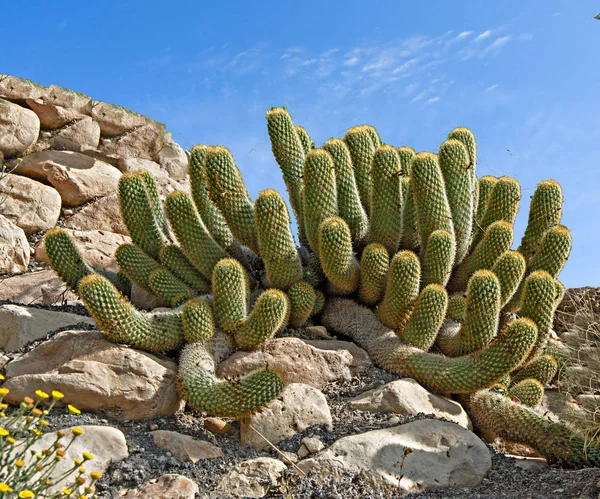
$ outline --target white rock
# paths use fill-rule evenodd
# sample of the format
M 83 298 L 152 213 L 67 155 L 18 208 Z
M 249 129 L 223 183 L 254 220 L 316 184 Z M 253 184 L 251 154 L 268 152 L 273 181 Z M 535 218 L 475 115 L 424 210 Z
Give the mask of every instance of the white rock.
M 103 137 L 119 135 L 152 122 L 152 120 L 142 115 L 117 105 L 102 102 L 98 102 L 94 107 L 92 111 L 92 117 L 99 123 Z
M 100 138 L 100 127 L 89 115 L 84 117 L 62 128 L 54 135 L 50 141 L 51 147 L 58 150 L 65 150 L 79 152 L 89 148 L 94 149 L 98 147 Z
M 19 155 L 24 152 L 37 141 L 40 129 L 40 120 L 34 112 L 10 101 L 0 98 L 0 152 L 7 158 Z
M 152 480 L 137 489 L 123 490 L 119 492 L 119 497 L 126 499 L 194 499 L 199 492 L 198 484 L 183 475 L 173 474 L 165 474 L 158 478 Z
M 430 488 L 453 486 L 468 487 L 478 485 L 483 479 L 491 468 L 491 456 L 487 447 L 476 435 L 456 424 L 434 420 L 421 420 L 394 427 L 377 430 L 342 438 L 315 457 L 298 462 L 298 467 L 306 472 L 313 469 L 317 472 L 317 478 L 327 476 L 333 478 L 340 477 L 345 472 L 362 473 L 372 487 L 389 490 L 391 486 L 399 493 L 415 493 Z
M 306 437 L 302 439 L 302 443 L 310 453 L 314 454 L 321 451 L 324 447 L 324 445 L 319 438 L 315 437 Z
M 155 160 L 163 144 L 162 139 L 164 132 L 162 126 L 152 122 L 141 126 L 116 137 L 109 139 L 102 139 L 98 149 L 105 154 L 115 154 L 122 157 L 134 157 L 151 160 Z
M 121 216 L 117 194 L 115 193 L 91 202 L 74 215 L 65 220 L 65 226 L 69 228 L 87 231 L 91 230 L 106 231 L 125 235 L 129 235 Z
M 287 468 L 283 462 L 277 459 L 266 457 L 260 457 L 239 463 L 232 468 L 223 478 L 217 488 L 222 492 L 233 497 L 241 497 L 260 498 L 265 496 L 273 486 L 277 485 L 282 472 Z
M 48 333 L 57 329 L 82 323 L 94 324 L 94 320 L 89 317 L 58 311 L 53 311 L 11 304 L 0 305 L 0 349 L 9 352 L 17 350 L 28 343 L 42 338 Z
M 209 459 L 224 456 L 223 452 L 219 447 L 214 445 L 209 442 L 197 439 L 187 435 L 184 435 L 174 431 L 162 430 L 150 431 L 155 445 L 163 450 L 170 452 L 175 458 L 181 462 L 190 462 L 195 463 L 200 460 Z
M 0 97 L 13 101 L 20 101 L 24 102 L 27 99 L 35 99 L 40 97 L 46 93 L 46 87 L 26 79 L 17 77 L 10 75 L 0 75 Z
M 258 449 L 269 449 L 269 444 L 255 431 L 250 426 L 254 427 L 273 444 L 290 437 L 312 425 L 323 425 L 328 431 L 332 431 L 332 417 L 325 396 L 317 389 L 301 383 L 290 383 L 279 398 L 273 401 L 260 412 L 241 420 L 240 433 L 242 444 L 251 446 Z
M 450 399 L 431 393 L 412 379 L 408 378 L 394 381 L 377 388 L 369 390 L 350 400 L 349 404 L 352 409 L 371 412 L 386 412 L 417 415 L 418 413 L 431 414 L 455 422 L 468 429 L 472 428 L 471 422 L 466 412 L 459 403 Z
M 171 133 L 166 133 L 163 138 L 164 144 L 157 157 L 158 161 L 171 178 L 175 180 L 182 180 L 187 176 L 188 170 L 188 160 L 187 156 L 179 144 L 173 141 Z
M 0 301 L 9 301 L 14 303 L 29 304 L 38 304 L 51 305 L 78 298 L 73 292 L 67 290 L 66 286 L 58 276 L 51 269 L 8 277 L 0 282 Z
M 30 258 L 30 248 L 24 231 L 7 218 L 0 214 L 0 275 L 13 274 L 18 274 L 26 271 L 28 267 Z

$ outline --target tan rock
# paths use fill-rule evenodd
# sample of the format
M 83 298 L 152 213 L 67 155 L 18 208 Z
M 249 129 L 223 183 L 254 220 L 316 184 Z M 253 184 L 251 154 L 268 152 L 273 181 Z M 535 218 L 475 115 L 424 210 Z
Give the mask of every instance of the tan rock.
M 10 101 L 0 98 L 0 150 L 6 158 L 13 157 L 21 154 L 37 141 L 40 129 L 40 121 L 34 112 Z
M 103 102 L 99 102 L 94 107 L 92 111 L 92 116 L 100 125 L 102 136 L 116 136 L 152 122 L 151 119 L 120 106 Z
M 47 90 L 43 97 L 46 102 L 65 108 L 71 108 L 76 109 L 87 115 L 91 115 L 92 105 L 92 98 L 80 92 L 56 85 L 51 85 Z
M 20 175 L 8 174 L 0 183 L 0 200 L 4 199 L 2 206 L 2 214 L 24 230 L 26 236 L 42 230 L 48 230 L 56 225 L 59 217 L 62 203 L 60 195 L 54 188 L 32 179 Z
M 0 215 L 0 275 L 15 274 L 21 273 L 26 271 L 28 267 L 30 258 L 30 248 L 24 231 L 13 223 L 10 219 Z
M 7 301 L 29 305 L 30 304 L 38 304 L 51 305 L 69 300 L 76 300 L 78 296 L 66 288 L 66 286 L 60 278 L 51 270 L 43 270 L 9 277 L 0 281 L 0 301 Z
M 118 270 L 118 266 L 114 257 L 115 251 L 120 245 L 131 242 L 131 239 L 127 236 L 110 232 L 98 230 L 82 230 L 64 229 L 71 236 L 80 252 L 85 262 L 95 268 L 116 271 Z M 49 263 L 45 249 L 43 238 L 35 247 L 35 259 L 40 262 Z
M 82 323 L 95 324 L 92 318 L 80 315 L 12 304 L 0 305 L 0 349 L 9 352 L 17 350 L 28 343 L 43 338 L 47 333 L 62 328 Z
M 87 231 L 91 230 L 106 231 L 124 235 L 128 235 L 127 229 L 121 217 L 118 198 L 116 193 L 98 199 L 88 204 L 77 213 L 65 220 L 65 227 L 73 229 Z
M 72 108 L 65 108 L 46 101 L 43 97 L 35 99 L 27 99 L 26 103 L 38 117 L 42 128 L 52 130 L 60 128 L 75 120 L 82 119 L 85 115 L 80 110 Z
M 260 498 L 265 496 L 271 488 L 277 485 L 282 474 L 287 467 L 283 462 L 277 459 L 266 457 L 261 457 L 237 463 L 223 478 L 218 486 L 218 490 L 231 497 L 241 497 Z
M 13 76 L 0 74 L 0 97 L 4 98 L 11 101 L 23 102 L 28 99 L 37 99 L 46 93 L 46 87 L 26 79 Z
M 94 122 L 92 118 L 88 116 L 84 117 L 62 128 L 54 135 L 50 141 L 51 147 L 58 150 L 65 150 L 79 152 L 89 148 L 94 149 L 98 147 L 100 138 L 100 128 L 98 123 Z
M 290 383 L 279 398 L 273 401 L 260 412 L 241 420 L 240 435 L 242 444 L 259 449 L 268 449 L 269 445 L 251 426 L 257 430 L 273 444 L 290 437 L 312 425 L 323 425 L 330 432 L 332 428 L 332 417 L 325 397 L 319 390 L 308 385 L 297 383 Z
M 165 133 L 163 138 L 164 144 L 158 153 L 157 158 L 162 167 L 173 180 L 180 180 L 186 178 L 188 171 L 188 160 L 187 156 L 179 144 L 173 141 L 171 133 Z
M 137 489 L 123 490 L 119 492 L 119 497 L 126 499 L 194 499 L 199 491 L 198 485 L 188 478 L 182 475 L 174 474 L 165 474 L 158 478 L 152 480 Z
M 225 421 L 221 419 L 214 417 L 208 417 L 204 419 L 204 425 L 205 429 L 215 434 L 223 434 L 228 432 L 233 429 L 232 425 Z
M 162 430 L 158 430 L 150 432 L 155 445 L 165 451 L 170 452 L 175 458 L 181 462 L 190 462 L 195 463 L 200 460 L 209 459 L 224 456 L 223 452 L 219 447 L 214 445 L 209 442 L 197 439 L 187 435 L 184 435 L 174 431 Z
M 115 154 L 124 157 L 137 157 L 143 159 L 154 160 L 162 147 L 162 142 L 163 130 L 157 124 L 151 123 L 142 126 L 119 136 L 108 139 L 102 139 L 99 148 L 100 151 L 106 154 Z
M 304 341 L 297 338 L 287 337 L 270 340 L 261 350 L 250 352 L 237 352 L 218 366 L 217 372 L 220 377 L 234 377 L 243 375 L 267 365 L 276 366 L 285 371 L 290 381 L 296 383 L 304 383 L 319 388 L 332 381 L 349 380 L 372 364 L 366 352 L 352 343 L 334 340 L 324 340 Z
M 26 156 L 17 166 L 15 173 L 38 180 L 49 182 L 60 194 L 65 206 L 78 206 L 92 199 L 115 193 L 121 173 L 112 166 L 80 153 L 68 151 L 43 151 Z
M 6 401 L 16 402 L 40 389 L 48 392 L 58 390 L 65 394 L 64 403 L 76 405 L 81 410 L 97 413 L 104 413 L 119 419 L 144 419 L 172 414 L 179 409 L 181 401 L 177 393 L 177 364 L 166 357 L 154 355 L 108 341 L 104 334 L 98 331 L 66 331 L 58 334 L 7 365 L 5 386 L 11 390 Z

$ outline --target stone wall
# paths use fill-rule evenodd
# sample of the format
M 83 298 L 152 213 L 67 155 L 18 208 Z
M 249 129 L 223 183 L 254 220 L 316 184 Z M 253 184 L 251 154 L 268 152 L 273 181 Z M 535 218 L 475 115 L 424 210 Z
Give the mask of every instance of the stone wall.
M 16 277 L 5 278 L 44 268 L 45 252 L 38 242 L 46 231 L 58 225 L 70 230 L 79 246 L 83 248 L 91 264 L 103 268 L 114 268 L 113 252 L 116 246 L 129 238 L 120 218 L 116 190 L 119 178 L 125 172 L 143 169 L 150 171 L 157 179 L 163 195 L 175 189 L 187 189 L 187 155 L 161 123 L 117 105 L 97 101 L 84 94 L 55 85 L 48 87 L 11 75 L 0 75 L 0 160 L 4 168 L 4 177 L 0 182 L 0 276 L 0 299 L 21 302 L 35 297 L 18 293 Z M 54 276 L 46 269 L 48 279 L 27 275 L 20 276 L 19 283 L 31 278 L 38 288 Z M 33 300 L 46 303 L 55 299 L 47 297 Z

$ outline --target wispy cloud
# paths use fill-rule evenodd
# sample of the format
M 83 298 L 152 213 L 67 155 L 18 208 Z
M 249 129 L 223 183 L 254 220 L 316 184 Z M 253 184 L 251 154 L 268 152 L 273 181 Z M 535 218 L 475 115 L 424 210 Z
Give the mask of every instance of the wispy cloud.
M 496 89 L 500 85 L 496 84 L 494 84 L 488 87 L 483 91 L 487 92 L 490 92 Z
M 483 41 L 490 37 L 492 34 L 492 30 L 486 30 L 475 37 L 474 41 L 477 42 Z
M 439 102 L 441 99 L 438 95 L 427 100 L 427 104 L 433 104 Z

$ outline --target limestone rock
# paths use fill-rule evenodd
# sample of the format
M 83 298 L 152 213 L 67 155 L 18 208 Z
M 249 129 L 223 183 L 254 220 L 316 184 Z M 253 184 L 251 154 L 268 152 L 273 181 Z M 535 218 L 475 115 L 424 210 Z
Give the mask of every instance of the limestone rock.
M 26 271 L 28 267 L 30 258 L 30 248 L 24 231 L 16 225 L 9 219 L 0 214 L 0 275 L 13 274 L 18 274 Z
M 299 461 L 298 466 L 305 472 L 314 469 L 317 473 L 317 478 L 325 476 L 336 478 L 346 472 L 361 473 L 372 486 L 390 493 L 417 493 L 429 488 L 453 486 L 466 487 L 478 485 L 484 478 L 491 467 L 491 456 L 487 447 L 475 434 L 453 423 L 431 420 L 421 420 L 394 427 L 371 431 L 342 438 L 315 457 Z
M 9 301 L 14 303 L 29 304 L 39 304 L 50 305 L 62 302 L 68 300 L 77 300 L 77 295 L 66 289 L 66 285 L 62 281 L 52 270 L 43 270 L 9 277 L 0 281 L 0 301 Z
M 0 183 L 0 199 L 4 199 L 2 206 L 2 214 L 24 230 L 26 236 L 42 230 L 46 231 L 55 226 L 60 215 L 61 203 L 60 194 L 53 188 L 38 181 L 20 175 L 8 174 Z
M 117 193 L 97 199 L 89 203 L 78 212 L 65 220 L 65 226 L 68 228 L 86 231 L 92 230 L 113 232 L 117 234 L 128 235 L 127 229 L 121 217 Z
M 277 459 L 266 457 L 260 457 L 237 463 L 223 478 L 219 485 L 218 489 L 225 494 L 234 497 L 241 497 L 260 498 L 265 496 L 273 486 L 276 486 L 280 477 L 282 472 L 287 468 L 283 462 Z
M 92 116 L 98 123 L 101 129 L 102 137 L 119 135 L 152 122 L 152 120 L 144 116 L 127 109 L 120 106 L 103 102 L 99 102 L 94 107 L 92 111 Z
M 69 206 L 78 206 L 94 198 L 111 194 L 117 191 L 117 183 L 122 173 L 110 165 L 80 153 L 69 151 L 43 151 L 26 156 L 17 166 L 15 173 L 38 180 L 51 183 L 60 194 L 64 205 Z
M 365 392 L 349 401 L 350 408 L 357 410 L 372 412 L 387 412 L 417 415 L 418 413 L 431 414 L 454 422 L 468 429 L 473 428 L 466 412 L 459 403 L 450 399 L 431 393 L 412 379 L 407 378 L 394 381 L 382 386 Z
M 116 271 L 118 270 L 118 266 L 114 258 L 114 254 L 116 250 L 121 244 L 130 243 L 131 239 L 127 236 L 99 230 L 80 230 L 64 229 L 72 238 L 84 261 L 95 268 Z M 35 259 L 40 262 L 48 263 L 48 259 L 46 253 L 43 239 L 35 246 Z
M 86 149 L 90 148 L 94 149 L 98 147 L 100 138 L 100 127 L 89 115 L 84 117 L 60 129 L 50 140 L 50 144 L 53 149 L 80 152 Z
M 55 85 L 50 85 L 44 94 L 34 99 L 27 99 L 27 104 L 38 116 L 43 128 L 48 129 L 55 129 L 60 128 L 74 121 L 91 115 L 92 107 L 92 101 L 90 97 L 81 93 Z
M 46 391 L 59 390 L 65 394 L 64 404 L 70 403 L 85 411 L 106 413 L 112 417 L 123 419 L 143 419 L 172 414 L 179 408 L 181 402 L 177 393 L 177 364 L 166 357 L 154 355 L 110 342 L 103 333 L 96 331 L 66 331 L 58 334 L 7 365 L 5 386 L 11 390 L 6 400 L 16 402 L 40 389 Z
M 106 154 L 115 154 L 124 157 L 135 157 L 143 159 L 154 160 L 162 147 L 162 138 L 164 131 L 157 123 L 150 123 L 141 126 L 116 137 L 108 139 L 102 139 L 99 148 L 100 151 Z
M 165 474 L 158 478 L 152 480 L 137 489 L 123 490 L 119 492 L 119 497 L 126 499 L 194 499 L 199 491 L 198 485 L 193 481 L 183 475 L 173 474 Z
M 34 112 L 10 101 L 0 98 L 0 150 L 6 158 L 17 156 L 24 152 L 37 141 L 40 129 L 40 120 Z
M 353 343 L 335 340 L 324 340 L 304 341 L 297 338 L 287 337 L 270 340 L 261 350 L 250 352 L 237 352 L 220 364 L 217 371 L 220 377 L 230 377 L 243 375 L 267 365 L 279 367 L 288 374 L 288 379 L 295 383 L 304 383 L 319 388 L 332 381 L 349 380 L 358 373 L 363 371 L 372 364 L 367 353 Z
M 276 444 L 280 441 L 290 437 L 312 425 L 324 425 L 329 432 L 332 428 L 332 418 L 325 396 L 317 389 L 301 383 L 290 383 L 279 398 L 273 401 L 260 412 L 252 415 L 241 420 L 240 433 L 242 444 L 251 446 L 258 449 L 269 449 L 269 444 L 255 431 L 249 426 L 252 426 L 268 439 L 271 443 Z
M 0 305 L 0 349 L 10 352 L 17 350 L 28 343 L 42 338 L 49 332 L 62 328 L 82 323 L 94 324 L 94 320 L 89 317 L 58 311 L 46 310 L 37 308 L 11 304 Z
M 155 445 L 165 451 L 171 452 L 174 457 L 181 462 L 190 462 L 195 463 L 200 460 L 220 457 L 224 455 L 223 451 L 219 447 L 214 445 L 209 442 L 197 439 L 187 435 L 184 435 L 174 431 L 162 430 L 151 431 L 152 437 Z
M 0 97 L 10 101 L 23 102 L 29 99 L 37 99 L 46 93 L 46 87 L 26 79 L 10 75 L 0 75 Z
M 219 418 L 213 417 L 208 417 L 204 419 L 204 428 L 209 431 L 216 434 L 223 434 L 228 432 L 232 430 L 233 426 L 227 422 Z
M 188 160 L 187 156 L 179 144 L 173 141 L 171 133 L 166 133 L 164 136 L 164 145 L 158 153 L 157 158 L 163 168 L 172 179 L 177 180 L 182 180 L 187 176 L 188 170 Z

